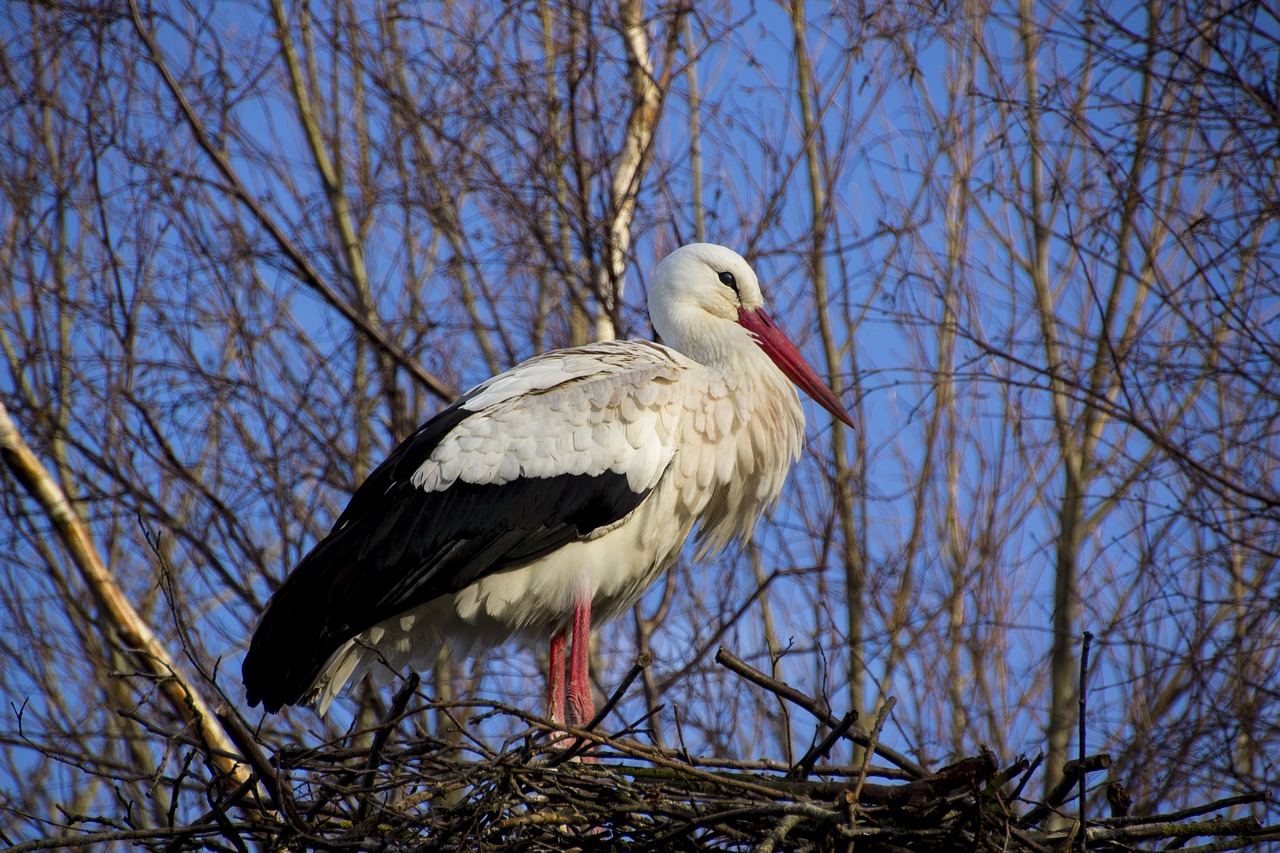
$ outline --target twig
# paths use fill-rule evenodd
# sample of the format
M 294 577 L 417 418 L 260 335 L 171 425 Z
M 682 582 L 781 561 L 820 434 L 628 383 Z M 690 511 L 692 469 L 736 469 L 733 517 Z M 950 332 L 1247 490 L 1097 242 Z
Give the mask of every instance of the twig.
M 1021 797 L 1022 792 L 1036 770 L 1043 762 L 1044 758 L 1043 753 L 1038 753 L 1026 768 L 1022 778 L 1008 799 L 1015 800 Z
M 763 841 L 753 849 L 753 853 L 773 853 L 779 843 L 784 841 L 791 830 L 801 822 L 802 818 L 799 814 L 788 814 L 783 817 L 770 831 Z
M 699 769 L 689 764 L 671 757 L 656 749 L 647 749 L 634 745 L 614 742 L 609 744 L 624 754 L 646 759 L 655 765 L 679 771 L 678 779 L 690 777 L 719 785 L 728 785 L 747 793 L 764 794 L 774 798 L 779 792 L 777 785 L 765 785 L 762 781 L 750 781 L 737 774 L 716 774 Z
M 1148 823 L 1161 820 L 1166 821 L 1180 821 L 1212 812 L 1254 803 L 1272 801 L 1268 791 L 1259 791 L 1229 797 L 1162 815 L 1152 816 L 1128 816 L 1098 820 L 1096 823 L 1103 826 L 1122 826 Z
M 990 752 L 981 755 L 964 759 L 946 767 L 927 777 L 900 785 L 888 785 L 865 782 L 859 792 L 859 801 L 888 806 L 910 806 L 922 804 L 946 795 L 962 787 L 982 783 L 991 778 L 998 768 Z
M 809 749 L 787 774 L 789 778 L 806 779 L 812 772 L 814 766 L 819 759 L 826 757 L 836 742 L 843 737 L 858 719 L 858 711 L 852 710 L 847 712 L 836 727 L 831 728 L 827 735 L 819 742 Z M 864 775 L 869 762 L 864 762 Z
M 1080 778 L 1085 774 L 1109 768 L 1111 761 L 1109 754 L 1101 753 L 1085 757 L 1083 762 L 1076 760 L 1067 761 L 1063 767 L 1063 777 L 1045 798 L 1044 802 L 1038 805 L 1025 815 L 1020 822 L 1024 826 L 1033 825 L 1043 819 L 1053 810 L 1063 803 Z
M 804 709 L 828 726 L 834 728 L 841 723 L 814 699 L 752 667 L 721 647 L 716 653 L 716 662 L 735 673 Z M 887 746 L 879 745 L 874 751 L 918 779 L 928 776 L 927 770 L 904 755 Z M 848 739 L 864 747 L 868 746 L 868 736 L 856 729 L 847 733 Z
M 680 716 L 680 705 L 674 702 L 673 707 L 674 719 L 677 731 L 677 739 L 680 746 L 680 753 L 686 763 L 692 766 L 693 762 L 685 743 L 682 722 Z
M 1001 789 L 1011 781 L 1015 776 L 1024 775 L 1032 763 L 1023 755 L 1019 755 L 1012 763 L 997 774 L 988 785 L 996 789 Z M 1015 797 L 1010 795 L 1009 800 Z
M 368 788 L 373 788 L 375 771 L 380 762 L 388 741 L 397 724 L 404 714 L 411 699 L 415 694 L 420 683 L 420 676 L 415 672 L 411 672 L 394 696 L 392 706 L 380 727 L 375 731 L 365 764 L 366 768 L 360 784 Z M 357 818 L 362 821 L 367 817 L 369 800 L 364 799 L 357 812 Z
M 616 706 L 634 681 L 652 662 L 652 654 L 648 652 L 642 652 L 638 657 L 622 681 L 602 707 L 598 710 L 592 719 L 585 727 L 588 731 L 596 729 Z
M 279 802 L 279 786 L 276 774 L 257 742 L 226 703 L 220 703 L 213 712 L 224 730 L 249 764 L 271 801 Z
M 849 828 L 852 830 L 857 828 L 857 807 L 867 779 L 870 763 L 884 725 L 889 713 L 896 701 L 891 695 L 881 705 L 877 713 L 869 739 L 869 745 L 864 749 L 862 764 L 852 790 L 844 795 L 843 799 Z M 847 850 L 852 853 L 855 844 L 852 838 L 848 841 Z
M 765 804 L 716 812 L 690 820 L 687 824 L 659 837 L 644 849 L 668 850 L 673 842 L 700 827 L 733 820 L 781 814 L 813 819 L 823 823 L 835 823 L 839 817 L 838 813 L 807 803 L 776 803 L 769 805 Z M 793 829 L 800 821 L 796 821 L 788 829 Z
M 1200 836 L 1231 836 L 1235 837 L 1254 836 L 1275 831 L 1276 827 L 1263 827 L 1256 817 L 1227 821 L 1215 819 L 1190 823 L 1162 821 L 1143 826 L 1117 827 L 1095 827 L 1092 831 L 1095 841 L 1138 841 L 1142 840 L 1190 838 Z
M 144 841 L 152 839 L 162 840 L 172 838 L 195 838 L 220 835 L 225 827 L 216 823 L 208 823 L 176 828 L 150 828 L 119 830 L 61 836 L 24 842 L 8 848 L 6 853 L 26 853 L 41 850 L 71 849 L 124 841 Z M 250 823 L 232 824 L 235 830 L 250 831 L 256 827 Z
M 1083 635 L 1078 688 L 1078 760 L 1081 767 L 1085 765 L 1086 751 L 1086 729 L 1087 725 L 1086 712 L 1087 680 L 1089 653 L 1093 636 L 1091 632 L 1085 631 Z M 1079 776 L 1078 793 L 1078 817 L 1081 828 L 1079 835 L 1079 853 L 1087 853 L 1086 775 L 1083 771 Z
M 839 726 L 840 722 L 836 717 L 812 699 L 791 686 L 781 682 L 754 668 L 722 647 L 717 650 L 715 661 L 721 665 L 774 694 L 808 711 L 819 720 L 831 728 Z
M 896 703 L 896 699 L 890 696 L 882 703 L 869 736 L 869 742 L 864 754 L 861 771 L 852 790 L 850 799 L 853 804 L 857 804 L 865 785 L 871 758 L 874 752 L 884 725 L 891 710 Z
M 692 764 L 699 767 L 786 773 L 793 769 L 786 762 L 766 759 L 756 759 L 750 760 L 714 757 L 691 756 Z M 860 766 L 843 765 L 815 764 L 809 774 L 827 777 L 853 777 L 862 771 Z M 915 779 L 900 768 L 879 766 L 871 766 L 868 776 L 903 781 Z
M 1276 831 L 1252 836 L 1218 840 L 1209 844 L 1194 847 L 1182 848 L 1180 853 L 1219 853 L 1241 849 L 1247 846 L 1261 848 L 1265 842 L 1271 842 L 1280 841 L 1280 831 Z

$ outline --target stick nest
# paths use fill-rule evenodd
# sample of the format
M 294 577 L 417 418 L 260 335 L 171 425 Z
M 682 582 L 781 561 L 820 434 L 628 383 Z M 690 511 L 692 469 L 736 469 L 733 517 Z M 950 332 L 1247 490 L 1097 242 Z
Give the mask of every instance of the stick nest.
M 270 757 L 225 708 L 223 718 L 256 771 L 254 781 L 212 797 L 215 806 L 203 819 L 155 843 L 168 850 L 210 847 L 225 849 L 480 851 L 906 851 L 1135 851 L 1181 847 L 1185 852 L 1261 848 L 1280 839 L 1280 827 L 1263 825 L 1254 818 L 1228 820 L 1213 813 L 1267 798 L 1265 794 L 1241 796 L 1166 815 L 1128 816 L 1127 794 L 1115 781 L 1106 791 L 1111 817 L 1090 815 L 1083 840 L 1077 818 L 1080 781 L 1111 763 L 1104 754 L 1069 763 L 1062 784 L 1040 804 L 1021 796 L 1038 763 L 1019 758 L 1005 766 L 988 750 L 932 772 L 877 742 L 891 699 L 869 732 L 855 726 L 853 714 L 837 720 L 820 701 L 772 680 L 722 650 L 718 660 L 734 672 L 810 712 L 819 721 L 812 749 L 791 766 L 774 762 L 709 758 L 654 746 L 630 730 L 608 736 L 595 730 L 645 662 L 640 662 L 590 726 L 558 732 L 545 720 L 495 702 L 433 703 L 419 696 L 415 678 L 398 693 L 385 723 L 336 743 L 310 750 L 282 749 Z M 457 723 L 454 740 L 417 739 L 398 744 L 394 733 L 405 717 L 432 709 Z M 518 733 L 496 748 L 487 745 L 471 731 L 498 716 Z M 822 763 L 841 738 L 859 744 L 866 759 L 857 767 Z

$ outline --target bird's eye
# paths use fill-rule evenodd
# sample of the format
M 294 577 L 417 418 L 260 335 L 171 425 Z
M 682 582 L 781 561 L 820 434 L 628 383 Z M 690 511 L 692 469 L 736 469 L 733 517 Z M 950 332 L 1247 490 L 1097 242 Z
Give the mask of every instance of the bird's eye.
M 735 276 L 730 272 L 726 271 L 718 272 L 718 277 L 720 282 L 734 290 L 736 294 L 738 291 L 738 287 Z

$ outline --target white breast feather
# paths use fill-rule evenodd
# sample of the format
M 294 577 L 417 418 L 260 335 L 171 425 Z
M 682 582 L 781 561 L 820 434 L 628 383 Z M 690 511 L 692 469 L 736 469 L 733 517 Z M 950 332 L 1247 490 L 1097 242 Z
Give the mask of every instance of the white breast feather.
M 682 420 L 681 447 L 698 449 L 696 453 L 685 452 L 676 460 L 685 479 L 681 494 L 685 502 L 701 502 L 694 510 L 700 516 L 698 560 L 713 553 L 735 538 L 748 538 L 760 516 L 776 502 L 791 464 L 799 457 L 803 439 L 803 413 L 794 386 L 763 354 L 750 353 L 751 359 L 738 370 L 707 382 L 705 393 L 686 396 L 687 417 Z

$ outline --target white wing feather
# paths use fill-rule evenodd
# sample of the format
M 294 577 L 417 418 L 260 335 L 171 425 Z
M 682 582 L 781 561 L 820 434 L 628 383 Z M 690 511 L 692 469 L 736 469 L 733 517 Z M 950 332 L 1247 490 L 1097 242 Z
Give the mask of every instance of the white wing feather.
M 675 454 L 675 428 L 688 385 L 679 381 L 691 363 L 669 349 L 645 342 L 623 341 L 555 352 L 536 358 L 472 391 L 462 408 L 475 412 L 444 437 L 411 477 L 415 486 L 431 492 L 446 489 L 457 480 L 475 484 L 503 484 L 522 477 L 545 478 L 563 474 L 596 476 L 608 471 L 627 475 L 630 488 L 639 493 L 654 487 Z

